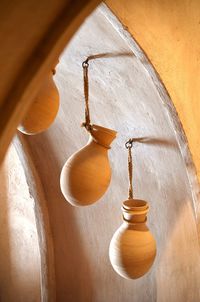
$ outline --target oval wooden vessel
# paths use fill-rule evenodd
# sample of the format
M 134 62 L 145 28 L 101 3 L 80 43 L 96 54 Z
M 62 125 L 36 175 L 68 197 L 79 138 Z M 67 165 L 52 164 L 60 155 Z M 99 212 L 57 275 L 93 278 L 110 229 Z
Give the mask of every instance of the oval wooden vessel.
M 111 170 L 108 157 L 108 152 L 111 143 L 116 136 L 116 131 L 105 128 L 93 124 L 91 134 L 89 138 L 88 144 L 69 158 L 62 169 L 60 181 L 61 190 L 66 200 L 71 204 L 75 206 L 84 206 L 92 204 L 101 198 L 106 191 L 109 185 L 111 178 Z
M 148 210 L 148 203 L 142 200 L 137 200 L 131 199 L 123 202 L 123 206 L 122 209 L 124 222 L 114 234 L 110 244 L 109 251 L 109 257 L 112 265 L 115 271 L 120 275 L 125 278 L 130 279 L 136 279 L 144 275 L 151 267 L 154 261 L 156 254 L 156 244 L 155 240 L 146 225 L 146 217 Z
M 44 82 L 33 102 L 24 119 L 20 125 L 18 126 L 18 130 L 23 133 L 29 135 L 34 135 L 46 130 L 53 122 L 57 114 L 59 107 L 59 95 L 58 90 L 54 82 L 52 71 L 47 77 Z

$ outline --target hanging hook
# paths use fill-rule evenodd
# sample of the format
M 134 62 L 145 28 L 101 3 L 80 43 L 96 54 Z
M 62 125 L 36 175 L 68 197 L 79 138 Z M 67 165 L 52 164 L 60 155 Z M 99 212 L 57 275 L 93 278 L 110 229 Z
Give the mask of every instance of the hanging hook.
M 86 60 L 82 62 L 82 67 L 84 68 L 88 68 L 89 66 L 89 62 L 88 64 L 89 58 L 86 59 Z
M 145 139 L 143 138 L 130 138 L 125 144 L 125 146 L 127 149 L 132 148 L 134 143 L 143 143 L 141 142 Z
M 126 149 L 128 149 L 132 148 L 133 144 L 133 139 L 129 139 L 125 144 Z

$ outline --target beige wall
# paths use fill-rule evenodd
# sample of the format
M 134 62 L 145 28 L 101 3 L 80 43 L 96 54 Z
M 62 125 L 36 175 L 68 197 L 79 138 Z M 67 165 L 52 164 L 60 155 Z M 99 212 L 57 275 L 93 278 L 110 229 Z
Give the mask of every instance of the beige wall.
M 146 53 L 159 74 L 171 97 L 183 125 L 189 144 L 190 149 L 195 163 L 199 179 L 200 179 L 200 154 L 199 150 L 200 140 L 200 86 L 199 82 L 200 76 L 200 4 L 199 0 L 161 0 L 143 0 L 139 1 L 125 0 L 106 0 L 107 4 L 133 36 Z
M 29 151 L 44 189 L 53 237 L 55 260 L 55 272 L 57 301 L 126 302 L 180 302 L 184 301 L 199 302 L 200 258 L 193 199 L 194 194 L 187 177 L 187 165 L 178 146 L 176 130 L 172 126 L 167 111 L 150 75 L 143 66 L 144 62 L 131 54 L 133 49 L 122 37 L 122 32 L 114 29 L 102 11 L 97 11 L 86 22 L 64 52 L 59 64 L 56 79 L 61 94 L 61 109 L 56 122 L 48 132 L 34 137 L 25 138 L 30 147 Z M 185 129 L 197 169 L 200 162 L 198 155 L 198 129 L 199 125 L 198 112 L 198 46 L 198 1 L 173 1 L 155 1 L 144 1 L 108 1 L 109 6 L 113 9 L 146 52 L 159 73 L 171 96 Z M 33 207 L 35 202 L 30 197 L 25 174 L 15 150 L 12 146 L 0 173 L 1 180 L 0 247 L 0 301 L 12 301 L 40 301 L 40 264 L 37 235 Z M 87 55 L 105 52 L 129 53 L 132 55 L 99 60 L 90 63 L 91 86 L 91 111 L 92 121 L 118 130 L 119 134 L 110 154 L 113 176 L 109 190 L 98 204 L 87 208 L 72 208 L 61 195 L 59 184 L 59 176 L 63 164 L 68 157 L 87 142 L 87 134 L 79 127 L 83 117 L 83 95 L 81 62 Z M 124 141 L 131 136 L 147 137 L 146 144 L 137 144 L 134 150 L 134 188 L 136 196 L 148 200 L 150 204 L 148 223 L 157 240 L 158 252 L 155 264 L 149 274 L 136 281 L 123 280 L 113 271 L 108 258 L 108 248 L 111 237 L 121 222 L 121 202 L 127 197 L 127 162 Z M 48 255 L 45 243 L 41 242 L 41 250 Z M 37 221 L 43 223 L 42 214 Z M 46 236 L 51 236 L 48 229 Z
M 40 302 L 40 256 L 38 244 L 38 239 L 35 220 L 34 207 L 34 201 L 30 194 L 23 168 L 13 145 L 11 145 L 7 153 L 5 160 L 0 169 L 0 253 L 0 302 L 26 302 L 30 301 L 35 302 Z
M 113 176 L 111 186 L 105 196 L 96 205 L 82 209 L 72 208 L 62 197 L 59 185 L 59 176 L 63 164 L 70 155 L 86 143 L 88 135 L 79 127 L 83 116 L 83 96 L 81 62 L 85 56 L 95 53 L 110 52 L 132 52 L 126 41 L 120 38 L 120 32 L 115 31 L 105 16 L 98 11 L 91 16 L 67 48 L 62 57 L 56 77 L 61 96 L 61 109 L 56 123 L 49 131 L 36 137 L 28 137 L 27 141 L 31 148 L 30 152 L 44 189 L 53 237 L 55 257 L 55 274 L 57 285 L 57 301 L 134 302 L 166 302 L 199 301 L 200 260 L 197 230 L 193 202 L 193 192 L 187 177 L 187 164 L 183 159 L 177 141 L 177 136 L 150 75 L 144 69 L 143 62 L 136 57 L 116 57 L 91 63 L 91 112 L 95 122 L 119 130 L 119 135 L 110 153 Z M 111 1 L 107 3 L 133 35 L 146 52 L 165 84 L 175 105 L 185 129 L 195 163 L 200 177 L 200 160 L 198 149 L 199 110 L 198 106 L 199 88 L 198 82 L 199 76 L 199 1 L 193 1 Z M 0 247 L 0 301 L 9 301 L 40 301 L 39 253 L 33 207 L 34 203 L 30 196 L 23 169 L 15 150 L 12 146 L 0 173 L 1 180 Z M 150 273 L 137 281 L 129 281 L 122 279 L 113 271 L 108 258 L 108 246 L 113 233 L 121 222 L 121 201 L 127 197 L 127 169 L 126 154 L 123 147 L 125 139 L 130 136 L 147 137 L 147 144 L 136 145 L 134 152 L 134 187 L 136 196 L 148 200 L 150 204 L 148 223 L 157 240 L 158 252 L 155 264 Z M 46 254 L 45 244 L 39 246 Z M 37 219 L 43 224 L 42 216 Z M 46 235 L 51 235 L 47 230 Z
M 137 45 L 126 40 L 126 34 L 106 13 L 98 10 L 89 17 L 64 51 L 57 68 L 55 79 L 60 93 L 61 108 L 53 126 L 43 134 L 25 137 L 31 157 L 39 175 L 44 191 L 47 203 L 54 246 L 56 287 L 57 301 L 62 302 L 156 302 L 196 302 L 200 300 L 200 258 L 192 191 L 187 176 L 187 167 L 177 141 L 177 129 L 174 129 L 171 119 L 177 120 L 176 115 L 170 118 L 163 99 L 159 94 L 151 75 L 144 66 L 144 60 L 137 56 Z M 76 208 L 67 203 L 61 194 L 59 180 L 61 168 L 70 155 L 85 145 L 88 138 L 86 131 L 80 126 L 84 118 L 84 106 L 81 62 L 90 54 L 111 53 L 115 56 L 90 62 L 90 105 L 92 122 L 118 131 L 118 136 L 109 152 L 110 160 L 113 173 L 109 189 L 100 201 L 90 207 Z M 127 153 L 124 147 L 124 141 L 130 137 L 146 137 L 144 144 L 136 144 L 133 152 L 134 162 L 134 189 L 135 197 L 144 198 L 150 205 L 148 224 L 156 239 L 158 251 L 155 263 L 149 274 L 135 281 L 123 279 L 114 272 L 109 262 L 108 247 L 113 234 L 121 223 L 121 203 L 127 196 Z

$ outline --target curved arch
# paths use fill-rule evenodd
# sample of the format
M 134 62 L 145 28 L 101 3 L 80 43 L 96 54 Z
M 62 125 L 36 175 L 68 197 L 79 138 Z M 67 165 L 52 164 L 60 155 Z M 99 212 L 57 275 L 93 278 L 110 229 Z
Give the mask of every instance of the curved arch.
M 33 99 L 39 88 L 41 81 L 56 62 L 58 57 L 67 43 L 84 20 L 97 5 L 101 1 L 95 0 L 86 0 L 84 1 L 73 1 L 73 3 L 69 1 L 44 1 L 37 3 L 34 1 L 21 1 L 20 3 L 5 1 L 0 4 L 0 12 L 1 38 L 3 47 L 0 50 L 1 76 L 0 103 L 0 162 L 1 162 L 18 125 L 27 111 Z
M 54 256 L 54 252 L 52 236 L 51 227 L 50 227 L 47 203 L 45 196 L 37 170 L 33 162 L 31 157 L 31 153 L 25 140 L 22 134 L 14 138 L 13 143 L 20 160 L 23 167 L 29 191 L 30 195 L 33 199 L 34 203 L 34 210 L 38 239 L 40 258 L 40 286 L 41 294 L 40 301 L 47 302 L 56 301 L 56 286 L 55 277 Z
M 155 0 L 151 2 L 144 0 L 139 2 L 131 1 L 117 1 L 107 0 L 106 2 L 109 7 L 134 37 L 139 45 L 144 49 L 165 85 L 171 97 L 173 103 L 177 111 L 185 132 L 194 164 L 196 169 L 198 180 L 200 180 L 199 132 L 200 125 L 199 112 L 200 103 L 199 100 L 200 91 L 199 86 L 200 64 L 199 55 L 200 31 L 199 21 L 200 19 L 200 4 L 198 0 L 186 1 L 163 1 Z M 190 180 L 195 192 L 196 206 L 196 212 L 198 218 L 199 216 L 199 186 L 194 176 Z M 188 171 L 194 171 L 194 166 L 191 168 L 191 157 L 187 159 Z M 184 154 L 184 143 L 182 150 Z
M 1 252 L 0 263 L 0 296 L 1 301 L 14 301 L 16 300 L 27 301 L 31 298 L 36 301 L 40 301 L 41 295 L 41 291 L 40 256 L 34 206 L 35 201 L 32 195 L 30 195 L 29 186 L 25 175 L 24 166 L 18 155 L 14 144 L 12 143 L 9 148 L 4 161 L 1 166 L 0 173 L 1 182 L 0 183 L 0 205 L 1 209 L 0 218 L 0 248 Z
M 29 146 L 29 152 L 34 164 L 38 171 L 44 191 L 54 246 L 56 288 L 58 301 L 86 301 L 95 296 L 98 301 L 114 301 L 119 298 L 119 293 L 126 293 L 126 302 L 132 299 L 133 294 L 149 301 L 148 293 L 153 301 L 160 298 L 159 288 L 165 283 L 164 292 L 168 300 L 179 291 L 181 299 L 185 298 L 188 292 L 187 285 L 190 280 L 189 266 L 194 272 L 192 281 L 194 300 L 199 298 L 197 289 L 199 285 L 199 246 L 197 240 L 194 204 L 195 189 L 190 186 L 196 181 L 195 172 L 186 143 L 186 139 L 172 103 L 165 89 L 149 61 L 130 35 L 122 26 L 108 9 L 104 6 L 90 17 L 71 42 L 61 58 L 56 77 L 58 86 L 60 90 L 62 106 L 57 120 L 50 130 L 38 136 L 24 138 Z M 79 129 L 80 117 L 83 112 L 80 99 L 82 92 L 82 72 L 81 67 L 82 57 L 92 53 L 97 53 L 102 48 L 107 51 L 126 51 L 131 49 L 135 55 L 134 59 L 118 59 L 120 66 L 111 57 L 112 63 L 105 65 L 112 68 L 107 69 L 100 64 L 92 66 L 91 97 L 94 101 L 95 105 L 91 102 L 91 111 L 95 119 L 108 126 L 117 127 L 120 132 L 119 138 L 111 152 L 111 163 L 115 172 L 113 178 L 110 189 L 101 202 L 87 209 L 78 209 L 70 207 L 62 197 L 59 186 L 59 175 L 62 166 L 67 157 L 86 142 L 82 129 Z M 145 144 L 135 146 L 135 170 L 136 194 L 145 199 L 150 199 L 151 208 L 150 225 L 157 238 L 159 252 L 156 265 L 150 274 L 136 284 L 116 278 L 109 264 L 107 254 L 107 248 L 113 232 L 121 222 L 120 207 L 121 201 L 126 195 L 126 155 L 123 150 L 124 142 L 130 136 L 148 137 Z M 183 278 L 186 286 L 182 288 L 177 288 L 175 279 Z M 109 286 L 120 289 L 116 297 L 116 291 L 109 291 Z M 178 253 L 179 246 L 182 246 L 182 255 Z M 139 289 L 144 287 L 149 288 L 141 293 Z M 190 226 L 186 222 L 189 216 Z M 96 42 L 96 36 L 101 37 Z
M 138 44 L 133 37 L 117 18 L 109 9 L 106 5 L 102 5 L 102 12 L 119 34 L 123 38 L 135 55 L 141 62 L 146 70 L 149 74 L 160 96 L 160 98 L 167 113 L 171 126 L 173 129 L 186 167 L 188 178 L 193 196 L 193 200 L 195 213 L 197 221 L 198 231 L 200 237 L 200 235 L 200 197 L 200 186 L 198 180 L 196 168 L 194 164 L 192 156 L 188 145 L 188 141 L 182 125 L 175 107 L 163 82 L 159 75 L 145 53 Z

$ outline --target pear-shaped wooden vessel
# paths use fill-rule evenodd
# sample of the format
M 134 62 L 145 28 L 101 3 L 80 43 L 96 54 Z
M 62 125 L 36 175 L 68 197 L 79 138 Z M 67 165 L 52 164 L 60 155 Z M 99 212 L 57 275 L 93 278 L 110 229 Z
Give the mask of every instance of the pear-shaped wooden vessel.
M 23 133 L 29 135 L 34 135 L 46 130 L 53 122 L 57 114 L 59 107 L 59 95 L 58 90 L 55 84 L 53 78 L 53 74 L 51 70 L 47 76 L 42 84 L 42 85 L 32 104 L 27 113 L 21 124 L 18 126 L 18 130 Z
M 130 279 L 136 279 L 144 275 L 151 267 L 154 261 L 156 254 L 156 244 L 155 240 L 146 225 L 146 217 L 148 210 L 148 205 L 146 201 L 134 199 L 130 199 L 123 202 L 123 206 L 122 209 L 124 222 L 114 234 L 110 244 L 109 251 L 109 257 L 112 265 L 115 271 L 120 275 L 125 278 Z
M 116 131 L 112 130 L 96 125 L 92 125 L 91 135 L 90 136 L 87 145 L 77 152 L 70 157 L 65 164 L 62 170 L 60 180 L 61 190 L 66 200 L 71 204 L 75 206 L 84 206 L 92 204 L 98 200 L 103 196 L 107 189 L 109 185 L 111 178 L 111 170 L 108 157 L 108 152 L 111 143 L 116 136 Z

